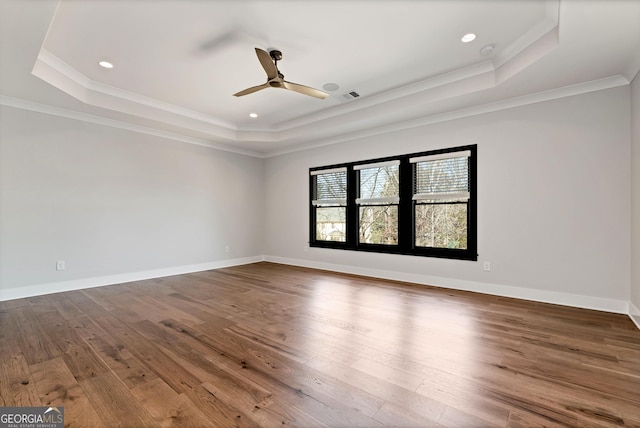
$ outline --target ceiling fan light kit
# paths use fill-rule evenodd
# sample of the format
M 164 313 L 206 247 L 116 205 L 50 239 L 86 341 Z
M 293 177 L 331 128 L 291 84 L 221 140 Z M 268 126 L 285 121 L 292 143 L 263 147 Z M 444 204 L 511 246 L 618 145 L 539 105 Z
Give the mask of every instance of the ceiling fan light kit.
M 329 94 L 320 90 L 284 80 L 284 76 L 279 70 L 276 63 L 282 59 L 282 52 L 278 50 L 272 50 L 268 53 L 260 48 L 255 48 L 256 55 L 267 75 L 267 82 L 261 85 L 251 87 L 234 94 L 234 96 L 238 97 L 250 94 L 269 87 L 279 88 L 289 90 L 317 98 L 322 99 L 327 98 Z

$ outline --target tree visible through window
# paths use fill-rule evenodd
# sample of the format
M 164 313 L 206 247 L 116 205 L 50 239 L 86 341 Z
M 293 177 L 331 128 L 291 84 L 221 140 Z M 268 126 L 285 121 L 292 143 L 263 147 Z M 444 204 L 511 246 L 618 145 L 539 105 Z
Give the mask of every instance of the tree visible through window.
M 467 249 L 467 229 L 469 190 L 469 173 L 468 160 L 470 155 L 469 151 L 413 158 L 410 162 L 414 164 L 414 192 L 413 196 L 414 204 L 415 245 L 419 247 L 452 248 Z
M 355 167 L 359 174 L 359 198 L 355 201 L 359 206 L 359 243 L 393 245 L 398 245 L 398 214 L 399 192 L 399 161 L 393 161 L 385 164 L 361 165 Z

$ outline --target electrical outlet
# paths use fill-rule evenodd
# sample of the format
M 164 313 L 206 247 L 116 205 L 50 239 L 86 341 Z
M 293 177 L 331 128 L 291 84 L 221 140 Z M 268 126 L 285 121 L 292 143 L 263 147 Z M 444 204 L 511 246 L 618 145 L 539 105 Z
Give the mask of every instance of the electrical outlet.
M 487 261 L 486 260 L 483 264 L 483 270 L 488 272 L 491 271 L 491 263 Z
M 57 261 L 56 262 L 56 270 L 64 270 L 66 266 L 65 261 L 63 260 L 59 260 Z
M 229 246 L 225 246 L 225 252 L 228 253 L 230 252 L 230 248 Z

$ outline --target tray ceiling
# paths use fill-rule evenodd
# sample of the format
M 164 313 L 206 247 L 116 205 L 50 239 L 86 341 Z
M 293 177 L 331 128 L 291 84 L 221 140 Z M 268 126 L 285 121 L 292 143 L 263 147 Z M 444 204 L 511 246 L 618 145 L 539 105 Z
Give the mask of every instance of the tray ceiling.
M 601 2 L 573 0 L 523 1 L 305 1 L 173 1 L 153 2 L 149 0 L 30 2 L 2 0 L 2 93 L 5 104 L 35 103 L 101 120 L 182 137 L 185 141 L 263 156 L 320 144 L 328 144 L 389 129 L 476 112 L 544 99 L 544 93 L 566 94 L 628 84 L 640 67 L 640 2 L 626 0 Z M 277 64 L 287 80 L 321 89 L 328 83 L 338 86 L 325 101 L 272 87 L 243 97 L 232 97 L 235 92 L 267 81 L 253 48 L 282 50 L 283 58 Z M 467 33 L 476 33 L 476 40 L 464 44 L 460 38 Z M 97 64 L 104 59 L 114 64 L 114 69 L 104 69 Z M 358 92 L 357 98 L 345 94 Z

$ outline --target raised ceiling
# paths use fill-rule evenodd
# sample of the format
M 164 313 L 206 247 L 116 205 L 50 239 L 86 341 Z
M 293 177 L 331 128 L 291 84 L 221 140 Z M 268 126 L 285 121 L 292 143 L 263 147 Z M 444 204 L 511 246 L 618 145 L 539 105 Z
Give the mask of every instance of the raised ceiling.
M 640 1 L 550 0 L 512 1 L 499 0 L 385 1 L 157 1 L 148 0 L 98 1 L 1 0 L 1 72 L 2 103 L 43 110 L 177 138 L 189 142 L 262 156 L 318 145 L 334 143 L 364 135 L 576 93 L 628 84 L 640 69 Z M 327 82 L 339 85 L 325 101 L 272 87 L 243 97 L 232 97 L 235 92 L 267 81 L 253 48 L 282 50 L 284 58 L 277 64 L 287 80 L 321 89 Z M 471 32 L 478 36 L 472 43 L 461 43 L 461 36 Z M 99 60 L 109 60 L 115 67 L 109 70 L 98 66 Z M 361 95 L 356 98 L 344 97 L 352 90 Z M 487 56 L 480 53 L 487 45 L 493 49 Z

